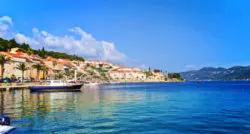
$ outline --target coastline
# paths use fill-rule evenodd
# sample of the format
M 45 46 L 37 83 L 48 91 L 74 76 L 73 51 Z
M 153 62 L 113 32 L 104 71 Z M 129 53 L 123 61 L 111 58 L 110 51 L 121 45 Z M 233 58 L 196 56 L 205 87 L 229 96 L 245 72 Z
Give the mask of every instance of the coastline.
M 120 81 L 116 81 L 106 82 L 102 83 L 105 84 L 120 83 L 173 83 L 182 82 L 186 82 L 184 81 L 179 80 L 175 79 L 173 79 L 166 81 L 152 80 L 137 81 L 135 80 L 127 81 L 129 80 Z

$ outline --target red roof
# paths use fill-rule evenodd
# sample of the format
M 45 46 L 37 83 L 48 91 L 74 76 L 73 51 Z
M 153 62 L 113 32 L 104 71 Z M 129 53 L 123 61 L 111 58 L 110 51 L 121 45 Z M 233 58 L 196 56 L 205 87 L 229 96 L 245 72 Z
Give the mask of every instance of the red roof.
M 64 59 L 58 59 L 57 62 L 59 64 L 63 64 L 63 65 L 71 63 L 69 62 L 71 61 Z
M 7 52 L 10 56 L 20 58 L 26 58 L 27 60 L 27 57 L 22 54 L 24 53 L 20 52 L 13 52 L 15 53 L 11 52 Z

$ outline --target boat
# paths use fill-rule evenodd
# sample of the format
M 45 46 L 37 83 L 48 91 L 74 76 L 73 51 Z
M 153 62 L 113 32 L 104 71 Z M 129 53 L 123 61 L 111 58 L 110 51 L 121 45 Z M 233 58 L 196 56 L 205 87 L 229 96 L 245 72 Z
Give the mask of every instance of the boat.
M 95 82 L 88 82 L 83 84 L 85 85 L 83 86 L 99 86 L 99 83 Z
M 15 128 L 16 127 L 10 126 L 10 118 L 7 116 L 1 116 L 0 119 L 0 134 L 6 134 L 12 132 Z
M 64 82 L 61 80 L 52 80 L 45 82 L 45 84 L 44 85 L 30 86 L 29 88 L 31 92 L 79 92 L 82 90 L 80 90 L 83 84 L 72 83 L 68 83 Z
M 12 126 L 10 126 L 0 125 L 0 134 L 7 134 L 11 132 L 16 128 Z
M 117 81 L 114 81 L 110 82 L 110 84 L 119 84 L 121 83 Z

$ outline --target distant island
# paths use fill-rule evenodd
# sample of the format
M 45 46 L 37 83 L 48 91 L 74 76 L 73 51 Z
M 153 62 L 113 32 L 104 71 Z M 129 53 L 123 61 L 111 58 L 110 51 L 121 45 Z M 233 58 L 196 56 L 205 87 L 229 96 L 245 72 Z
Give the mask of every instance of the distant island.
M 52 79 L 77 80 L 88 82 L 108 83 L 111 82 L 178 82 L 184 80 L 179 73 L 170 73 L 166 74 L 159 69 L 152 69 L 142 70 L 138 68 L 118 65 L 110 62 L 98 60 L 88 60 L 82 57 L 61 52 L 48 51 L 44 48 L 36 50 L 32 48 L 27 44 L 24 43 L 22 44 L 17 43 L 14 39 L 7 40 L 0 38 L 0 66 L 1 78 L 10 79 L 14 81 L 18 80 L 25 81 L 32 81 Z
M 199 70 L 194 70 L 180 73 L 183 78 L 187 81 L 207 81 L 211 80 L 216 81 L 233 80 L 250 80 L 250 66 L 235 66 L 230 68 L 226 68 L 218 67 L 219 68 L 211 67 L 205 67 Z

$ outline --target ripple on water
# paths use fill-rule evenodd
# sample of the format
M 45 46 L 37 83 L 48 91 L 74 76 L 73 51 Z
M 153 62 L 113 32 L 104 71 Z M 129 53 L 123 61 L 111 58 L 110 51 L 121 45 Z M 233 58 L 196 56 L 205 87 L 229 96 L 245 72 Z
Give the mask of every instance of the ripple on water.
M 115 133 L 139 133 L 143 134 L 147 133 L 155 134 L 168 133 L 172 134 L 177 133 L 185 134 L 190 133 L 227 133 L 231 134 L 240 133 L 250 133 L 250 87 L 244 86 L 244 91 L 240 88 L 240 83 L 230 89 L 230 84 L 223 84 L 218 86 L 219 82 L 213 83 L 208 83 L 204 84 L 186 83 L 176 84 L 172 83 L 154 84 L 127 85 L 125 89 L 123 84 L 116 87 L 111 87 L 91 90 L 85 89 L 83 93 L 51 93 L 31 94 L 25 90 L 18 90 L 14 92 L 4 92 L 4 98 L 0 95 L 1 111 L 12 117 L 13 124 L 17 127 L 16 133 L 66 133 L 88 133 L 92 134 Z

